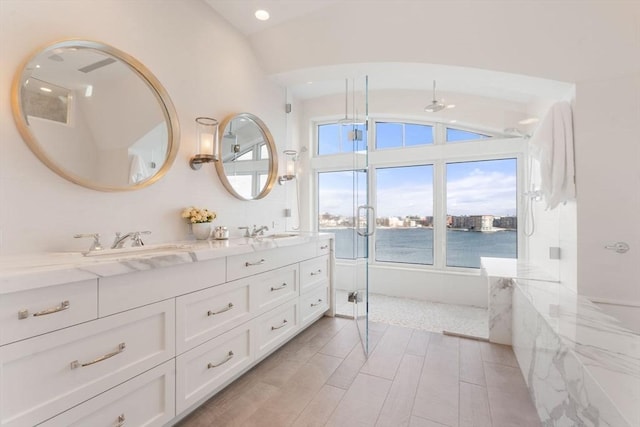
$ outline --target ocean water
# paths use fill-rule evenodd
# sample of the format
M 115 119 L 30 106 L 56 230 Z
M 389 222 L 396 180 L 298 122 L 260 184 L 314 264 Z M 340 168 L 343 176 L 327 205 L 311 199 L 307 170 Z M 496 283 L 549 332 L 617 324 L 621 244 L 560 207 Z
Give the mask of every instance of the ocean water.
M 487 233 L 452 230 L 447 230 L 447 243 L 446 266 L 480 268 L 480 256 L 510 258 L 517 258 L 517 231 L 503 231 Z M 433 264 L 433 229 L 427 228 L 377 228 L 372 242 L 375 246 L 375 255 L 376 261 L 429 265 Z M 336 236 L 336 257 L 351 259 L 358 257 L 363 257 L 367 249 L 366 238 L 360 236 L 354 241 L 355 230 L 348 228 L 326 228 L 319 231 L 333 232 Z

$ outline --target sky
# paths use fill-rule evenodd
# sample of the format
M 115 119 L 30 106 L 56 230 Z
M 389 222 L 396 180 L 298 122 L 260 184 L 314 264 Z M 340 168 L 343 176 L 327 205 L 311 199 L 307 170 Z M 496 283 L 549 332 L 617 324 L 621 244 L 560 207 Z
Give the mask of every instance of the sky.
M 446 172 L 447 214 L 452 215 L 481 215 L 516 216 L 516 159 L 485 161 L 447 164 Z M 433 165 L 420 165 L 405 167 L 376 169 L 376 182 L 377 216 L 381 217 L 418 215 L 419 216 L 433 216 Z M 320 213 L 328 213 L 345 216 L 353 216 L 353 198 L 354 188 L 358 188 L 358 205 L 366 204 L 366 173 L 331 172 L 319 174 L 320 198 L 319 207 Z M 399 148 L 405 146 L 433 144 L 433 127 L 428 125 L 376 122 L 376 149 Z M 339 125 L 321 125 L 319 131 L 320 155 L 353 151 L 353 142 L 344 141 L 346 132 L 342 132 Z M 454 129 L 448 129 L 447 142 L 487 137 L 480 134 Z
M 512 216 L 516 214 L 516 159 L 507 159 L 477 162 L 451 163 L 447 164 L 447 214 L 452 215 L 481 215 Z M 376 170 L 377 191 L 377 217 L 397 216 L 402 217 L 410 215 L 433 216 L 433 167 L 429 165 L 394 168 L 381 168 Z M 353 216 L 353 187 L 358 186 L 360 195 L 359 205 L 365 203 L 366 178 L 364 172 L 329 172 L 321 173 L 319 178 L 320 194 L 319 212 L 347 216 Z

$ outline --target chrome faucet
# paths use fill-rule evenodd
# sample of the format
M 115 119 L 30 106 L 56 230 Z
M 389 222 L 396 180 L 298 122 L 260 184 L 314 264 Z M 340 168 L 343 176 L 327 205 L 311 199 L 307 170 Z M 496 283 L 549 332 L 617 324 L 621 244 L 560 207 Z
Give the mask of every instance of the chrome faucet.
M 118 249 L 123 247 L 128 238 L 132 240 L 131 247 L 136 247 L 145 246 L 141 236 L 143 234 L 151 234 L 151 231 L 141 231 L 139 232 L 129 232 L 122 236 L 120 232 L 116 232 L 116 235 L 114 241 L 111 246 L 111 249 Z
M 256 237 L 259 235 L 264 235 L 264 231 L 268 231 L 269 230 L 268 226 L 262 226 L 258 228 L 256 228 L 256 225 L 254 225 L 250 237 Z

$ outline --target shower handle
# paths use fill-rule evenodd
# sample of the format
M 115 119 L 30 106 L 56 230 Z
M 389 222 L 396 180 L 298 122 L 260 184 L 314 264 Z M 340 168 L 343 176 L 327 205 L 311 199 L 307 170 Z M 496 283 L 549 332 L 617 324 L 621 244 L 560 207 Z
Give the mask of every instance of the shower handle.
M 374 207 L 367 205 L 362 205 L 357 207 L 356 226 L 356 230 L 357 234 L 363 237 L 373 236 L 375 232 L 375 222 L 376 220 L 375 215 L 375 211 Z M 360 214 L 361 210 L 369 211 L 364 215 L 367 219 L 366 223 L 367 227 L 365 231 L 362 231 L 360 227 Z M 372 220 L 370 223 L 370 219 L 369 212 L 372 216 Z
M 616 253 L 623 254 L 629 251 L 630 250 L 630 246 L 625 242 L 617 242 L 611 245 L 606 245 L 605 248 L 606 249 L 615 251 Z

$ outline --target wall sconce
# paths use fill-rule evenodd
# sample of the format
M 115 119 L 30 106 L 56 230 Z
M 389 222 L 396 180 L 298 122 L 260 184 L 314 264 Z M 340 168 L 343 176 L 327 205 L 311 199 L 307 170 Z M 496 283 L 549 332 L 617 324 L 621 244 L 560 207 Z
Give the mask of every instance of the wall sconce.
M 196 137 L 197 151 L 195 156 L 191 157 L 189 162 L 190 166 L 193 170 L 199 170 L 204 162 L 206 163 L 218 161 L 219 142 L 218 141 L 218 122 L 216 119 L 205 117 L 199 117 L 195 119 L 196 123 Z
M 290 181 L 296 178 L 295 162 L 297 161 L 297 150 L 286 150 L 283 152 L 285 155 L 285 163 L 286 171 L 285 175 L 279 176 L 278 179 L 278 183 L 281 185 L 288 181 Z

